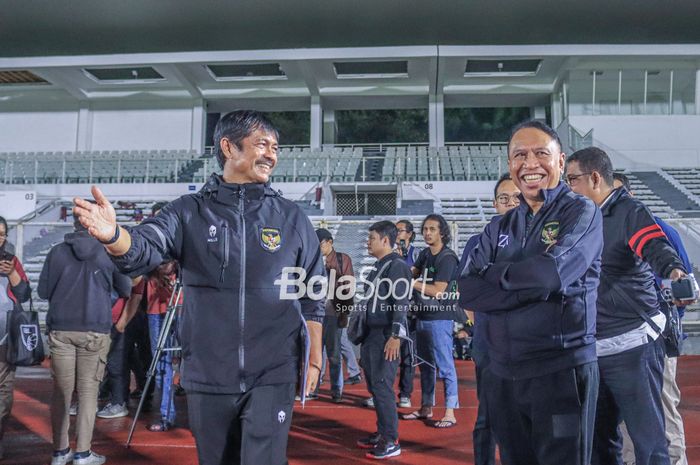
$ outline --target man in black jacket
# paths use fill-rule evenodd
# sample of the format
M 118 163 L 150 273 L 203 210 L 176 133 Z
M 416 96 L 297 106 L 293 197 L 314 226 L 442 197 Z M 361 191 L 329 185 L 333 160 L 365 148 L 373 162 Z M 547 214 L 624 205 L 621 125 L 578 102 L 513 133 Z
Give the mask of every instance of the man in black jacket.
M 368 285 L 365 291 L 367 322 L 369 333 L 361 345 L 361 363 L 365 372 L 368 389 L 372 395 L 377 416 L 377 432 L 357 442 L 359 448 L 371 449 L 365 456 L 371 459 L 385 459 L 402 454 L 398 439 L 398 419 L 393 387 L 398 367 L 401 341 L 399 336 L 406 336 L 406 314 L 409 304 L 411 273 L 403 258 L 393 251 L 398 231 L 395 225 L 389 221 L 380 221 L 370 226 L 367 244 L 368 253 L 378 259 L 365 281 Z
M 62 465 L 71 461 L 78 465 L 104 464 L 105 457 L 92 452 L 90 448 L 97 406 L 98 387 L 103 375 L 110 346 L 110 333 L 112 325 L 112 294 L 113 288 L 120 297 L 129 297 L 131 290 L 131 281 L 127 276 L 120 274 L 100 243 L 88 234 L 76 219 L 75 233 L 67 234 L 64 241 L 52 248 L 47 257 L 40 275 L 38 293 L 41 298 L 49 300 L 49 309 L 46 320 L 54 383 L 53 398 L 51 408 L 54 452 L 51 465 Z M 77 439 L 75 455 L 70 448 L 68 431 L 70 424 L 69 409 L 74 388 L 78 391 Z
M 199 193 L 181 197 L 168 204 L 159 214 L 128 230 L 117 225 L 115 211 L 98 188 L 92 187 L 97 206 L 77 198 L 75 211 L 91 234 L 102 242 L 117 265 L 132 276 L 144 274 L 158 265 L 167 257 L 178 260 L 181 266 L 185 299 L 180 331 L 182 346 L 182 386 L 187 390 L 190 425 L 196 441 L 200 465 L 217 465 L 221 463 L 281 465 L 286 463 L 286 448 L 300 360 L 311 360 L 302 396 L 315 388 L 321 367 L 321 335 L 324 306 L 322 301 L 311 299 L 311 293 L 287 292 L 295 286 L 285 280 L 284 268 L 295 269 L 303 286 L 324 274 L 319 242 L 310 221 L 299 207 L 270 188 L 268 180 L 277 162 L 278 132 L 263 114 L 252 111 L 236 111 L 223 116 L 215 130 L 217 157 L 224 175 L 212 175 Z M 311 348 L 302 344 L 302 334 Z
M 613 189 L 613 165 L 605 152 L 593 146 L 574 152 L 567 162 L 567 179 L 573 190 L 592 199 L 601 209 L 603 217 L 604 246 L 602 257 L 602 269 L 597 301 L 597 352 L 599 359 L 600 383 L 594 440 L 593 465 L 622 464 L 618 425 L 625 422 L 634 446 L 637 465 L 669 464 L 668 447 L 665 435 L 661 395 L 664 355 L 663 342 L 656 329 L 664 328 L 666 319 L 660 309 L 655 286 L 654 272 L 663 278 L 676 280 L 687 275 L 684 265 L 647 208 L 623 188 Z

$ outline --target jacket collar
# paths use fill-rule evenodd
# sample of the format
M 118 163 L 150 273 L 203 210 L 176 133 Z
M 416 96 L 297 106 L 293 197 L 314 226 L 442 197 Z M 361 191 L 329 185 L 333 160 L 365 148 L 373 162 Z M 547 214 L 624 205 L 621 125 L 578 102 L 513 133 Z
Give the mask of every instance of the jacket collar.
M 549 189 L 542 189 L 540 192 L 543 197 L 544 202 L 540 210 L 547 208 L 550 205 L 561 195 L 563 195 L 572 191 L 567 184 L 562 181 L 560 181 L 558 185 L 553 188 Z M 524 195 L 523 197 L 522 192 L 519 196 L 520 200 L 519 210 L 524 214 L 528 214 L 530 207 L 525 200 Z
M 200 189 L 200 194 L 206 197 L 215 199 L 219 202 L 231 206 L 237 205 L 241 197 L 250 200 L 261 200 L 267 196 L 280 196 L 281 194 L 270 187 L 270 182 L 264 183 L 250 183 L 244 184 L 226 183 L 219 174 L 214 173 L 210 177 L 206 184 Z
M 396 252 L 391 252 L 385 256 L 381 259 L 377 261 L 375 267 L 378 269 L 385 263 L 390 260 L 393 260 L 397 258 L 400 258 Z
M 613 190 L 612 192 L 606 200 L 601 209 L 602 215 L 606 216 L 610 215 L 613 207 L 620 199 L 628 198 L 629 194 L 625 188 L 621 187 Z

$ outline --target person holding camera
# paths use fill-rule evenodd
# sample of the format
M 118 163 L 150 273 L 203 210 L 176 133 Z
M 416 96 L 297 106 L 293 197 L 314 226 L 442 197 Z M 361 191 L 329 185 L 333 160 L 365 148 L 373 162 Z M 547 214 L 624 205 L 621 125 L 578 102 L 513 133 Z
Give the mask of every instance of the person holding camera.
M 666 318 L 659 305 L 654 274 L 677 281 L 687 276 L 685 266 L 646 206 L 623 188 L 614 188 L 613 167 L 608 155 L 598 147 L 588 147 L 572 154 L 567 161 L 567 180 L 574 192 L 584 195 L 594 201 L 602 210 L 604 240 L 601 275 L 597 301 L 597 348 L 600 381 L 593 446 L 592 465 L 617 463 L 621 453 L 620 423 L 624 421 L 634 446 L 637 465 L 669 464 L 668 444 L 665 436 L 664 417 L 661 399 L 665 350 L 661 333 L 666 324 Z
M 666 436 L 669 442 L 669 454 L 672 465 L 687 465 L 684 423 L 678 408 L 680 401 L 680 389 L 676 381 L 677 363 L 677 358 L 680 354 L 680 347 L 676 347 L 672 353 L 666 352 L 663 377 L 662 400 L 664 413 Z M 654 219 L 666 235 L 670 243 L 676 251 L 684 264 L 686 270 L 692 270 L 692 265 L 680 235 L 677 230 L 655 214 Z M 623 436 L 623 462 L 627 465 L 635 465 L 634 450 L 626 428 L 621 427 L 621 432 Z M 624 187 L 629 193 L 634 196 L 628 177 L 622 173 L 616 171 L 613 175 L 614 181 L 614 188 Z M 685 312 L 685 305 L 676 306 L 679 318 L 679 324 Z M 662 278 L 655 274 L 657 286 L 662 286 Z M 659 305 L 669 305 L 660 295 Z
M 406 341 L 402 341 L 401 348 L 401 360 L 399 374 L 399 401 L 398 406 L 402 408 L 409 408 L 412 406 L 411 397 L 414 387 L 413 381 L 415 374 L 415 369 L 411 352 L 410 344 Z M 403 258 L 408 266 L 412 267 L 420 254 L 420 250 L 413 245 L 416 235 L 412 222 L 404 219 L 395 223 L 398 231 L 396 252 Z M 416 316 L 409 313 L 408 320 L 408 330 L 409 336 L 413 341 L 413 345 L 415 348 L 416 334 Z
M 13 255 L 9 250 L 7 239 L 8 225 L 4 217 L 0 217 L 0 460 L 3 456 L 3 445 L 2 440 L 6 424 L 10 414 L 13 402 L 13 392 L 15 372 L 15 366 L 7 364 L 7 330 L 6 325 L 8 312 L 15 309 L 22 309 L 20 304 L 30 299 L 31 291 L 28 279 L 18 258 Z

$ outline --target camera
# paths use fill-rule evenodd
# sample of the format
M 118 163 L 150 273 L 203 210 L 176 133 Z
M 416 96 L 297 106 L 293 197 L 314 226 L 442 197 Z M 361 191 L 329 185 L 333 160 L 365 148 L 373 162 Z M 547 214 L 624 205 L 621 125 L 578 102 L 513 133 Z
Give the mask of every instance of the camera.
M 11 261 L 13 260 L 15 256 L 10 252 L 6 250 L 4 246 L 0 249 L 0 261 Z
M 700 289 L 696 279 L 693 274 L 690 274 L 676 281 L 666 280 L 662 281 L 662 294 L 665 301 L 692 301 L 697 300 L 700 296 Z
M 406 257 L 408 253 L 408 248 L 404 239 L 401 239 L 399 242 L 399 248 L 403 257 Z

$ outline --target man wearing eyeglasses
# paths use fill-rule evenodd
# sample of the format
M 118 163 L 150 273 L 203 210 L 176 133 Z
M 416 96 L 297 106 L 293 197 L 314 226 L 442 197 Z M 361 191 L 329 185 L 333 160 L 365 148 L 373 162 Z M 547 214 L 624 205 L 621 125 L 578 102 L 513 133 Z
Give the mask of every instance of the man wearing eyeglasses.
M 473 322 L 473 334 L 471 355 L 475 363 L 475 374 L 477 387 L 478 409 L 473 431 L 474 465 L 495 465 L 495 438 L 491 429 L 484 389 L 484 385 L 489 383 L 486 379 L 490 374 L 488 368 L 488 352 L 484 346 L 483 333 L 488 315 L 483 313 L 477 318 L 472 311 L 467 310 L 469 321 Z M 499 178 L 494 188 L 494 196 L 493 205 L 498 216 L 503 215 L 520 204 L 520 191 L 513 181 L 509 173 L 505 173 Z M 477 234 L 469 238 L 463 252 L 458 268 L 459 275 L 465 269 L 469 255 L 478 243 L 481 236 Z M 468 336 L 465 331 L 464 337 Z
M 459 282 L 460 306 L 488 316 L 481 324 L 484 346 L 489 353 L 489 375 L 483 384 L 492 429 L 498 440 L 503 465 L 586 465 L 590 462 L 598 380 L 595 341 L 595 302 L 603 243 L 601 214 L 593 202 L 572 192 L 562 179 L 565 158 L 558 135 L 549 126 L 537 121 L 529 121 L 514 127 L 508 146 L 509 171 L 514 184 L 522 193 L 520 204 L 491 222 L 480 236 L 478 244 L 470 254 Z
M 600 285 L 597 300 L 597 348 L 600 382 L 593 449 L 592 465 L 620 464 L 621 450 L 619 424 L 624 420 L 635 449 L 636 465 L 669 464 L 668 443 L 665 435 L 664 416 L 661 398 L 664 366 L 664 344 L 660 334 L 666 323 L 666 317 L 660 310 L 654 278 L 654 273 L 664 278 L 676 280 L 686 276 L 685 266 L 648 209 L 623 188 L 613 189 L 613 168 L 609 157 L 602 149 L 589 147 L 573 153 L 567 162 L 567 179 L 574 191 L 590 198 L 600 207 L 603 217 L 604 244 Z

